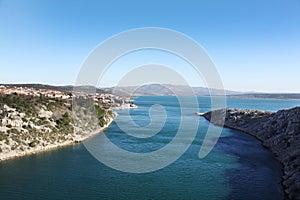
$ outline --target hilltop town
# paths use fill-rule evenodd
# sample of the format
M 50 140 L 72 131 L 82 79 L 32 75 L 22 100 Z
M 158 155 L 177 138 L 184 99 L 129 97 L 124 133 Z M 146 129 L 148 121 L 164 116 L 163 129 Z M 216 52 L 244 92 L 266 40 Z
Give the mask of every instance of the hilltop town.
M 80 97 L 87 98 L 92 98 L 100 107 L 104 109 L 115 110 L 129 108 L 135 108 L 136 106 L 129 97 L 120 96 L 112 94 L 106 92 L 104 93 L 100 93 L 96 91 L 95 94 L 91 95 L 88 94 L 83 91 L 82 92 L 74 91 L 70 87 L 70 89 L 59 90 L 59 87 L 55 87 L 58 89 L 48 89 L 32 87 L 28 86 L 8 85 L 0 85 L 0 94 L 6 94 L 4 95 L 14 94 L 30 96 L 37 97 L 46 97 L 55 99 L 68 100 L 72 100 L 72 98 Z

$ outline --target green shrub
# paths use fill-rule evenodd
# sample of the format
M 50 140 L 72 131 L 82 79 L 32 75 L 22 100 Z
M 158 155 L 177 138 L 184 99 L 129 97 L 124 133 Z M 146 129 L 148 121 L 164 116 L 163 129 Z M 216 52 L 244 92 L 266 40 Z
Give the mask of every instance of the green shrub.
M 57 126 L 56 126 L 58 130 L 61 134 L 66 134 L 73 133 L 74 129 L 72 125 L 73 120 L 72 119 L 69 113 L 67 111 L 60 119 L 56 120 Z
M 17 129 L 13 128 L 11 129 L 11 133 L 16 134 L 19 132 Z
M 11 148 L 11 150 L 13 150 L 17 149 L 17 145 L 13 145 Z
M 5 132 L 0 132 L 0 141 L 2 141 L 8 138 L 7 137 L 7 136 Z

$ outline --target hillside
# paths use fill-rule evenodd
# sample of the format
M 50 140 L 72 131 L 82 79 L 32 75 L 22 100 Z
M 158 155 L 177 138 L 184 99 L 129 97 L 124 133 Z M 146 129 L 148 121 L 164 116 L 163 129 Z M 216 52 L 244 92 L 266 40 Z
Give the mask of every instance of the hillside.
M 286 199 L 300 199 L 300 132 L 300 107 L 287 110 L 281 110 L 275 113 L 251 110 L 225 109 L 218 110 L 206 113 L 203 116 L 214 124 L 223 126 L 222 122 L 225 116 L 225 126 L 242 131 L 254 136 L 260 140 L 262 144 L 273 152 L 282 165 L 284 174 L 282 181 L 285 191 L 287 195 Z
M 94 100 L 90 101 L 95 115 L 87 115 L 86 106 L 80 104 L 80 99 L 76 101 L 76 103 L 72 108 L 71 99 L 50 98 L 43 96 L 37 96 L 13 94 L 0 94 L 0 160 L 35 152 L 81 141 L 93 134 L 99 132 L 101 128 L 105 127 L 113 120 L 114 116 L 111 111 L 103 109 L 98 105 L 94 105 Z M 83 102 L 90 102 L 82 98 Z
M 82 89 L 86 88 L 87 89 L 91 89 L 95 90 L 95 92 L 106 94 L 110 92 L 112 90 L 106 90 L 98 88 L 96 88 L 93 86 L 71 86 L 73 85 L 57 86 L 52 85 L 38 84 L 35 83 L 31 84 L 0 84 L 8 88 L 19 87 L 28 88 L 32 88 L 36 90 L 42 89 L 45 90 L 52 90 L 59 91 L 67 93 L 72 93 L 74 89 Z

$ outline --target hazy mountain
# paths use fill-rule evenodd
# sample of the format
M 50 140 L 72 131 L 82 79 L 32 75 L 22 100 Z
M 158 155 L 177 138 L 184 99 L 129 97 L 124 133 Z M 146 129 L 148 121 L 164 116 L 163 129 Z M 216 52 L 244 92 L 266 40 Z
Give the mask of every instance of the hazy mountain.
M 300 94 L 298 93 L 243 93 L 245 94 L 228 95 L 229 97 L 236 98 L 258 98 L 280 99 L 300 99 Z
M 202 87 L 193 87 L 191 88 L 187 86 L 178 85 L 164 84 L 148 84 L 150 85 L 145 85 L 138 87 L 133 86 L 112 88 L 112 91 L 116 94 L 123 95 L 128 94 L 126 95 L 130 94 L 134 96 L 172 96 L 176 95 L 181 96 L 189 96 L 193 95 L 200 96 L 208 96 L 210 95 L 209 90 L 211 93 L 211 95 L 219 95 L 223 94 L 222 90 L 218 89 L 210 89 Z M 232 95 L 241 94 L 241 92 L 227 90 L 225 91 L 227 95 Z

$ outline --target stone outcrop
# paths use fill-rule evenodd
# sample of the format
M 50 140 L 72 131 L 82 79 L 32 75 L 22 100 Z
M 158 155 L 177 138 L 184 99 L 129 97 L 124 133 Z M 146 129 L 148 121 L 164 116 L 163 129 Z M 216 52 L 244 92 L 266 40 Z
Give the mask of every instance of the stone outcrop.
M 300 107 L 287 110 L 281 110 L 276 113 L 253 110 L 224 109 L 208 112 L 201 115 L 216 125 L 223 125 L 226 127 L 242 131 L 254 136 L 260 140 L 262 144 L 273 152 L 282 165 L 284 174 L 282 180 L 283 187 L 286 194 L 286 199 L 300 199 Z M 223 120 L 225 115 L 225 121 Z

